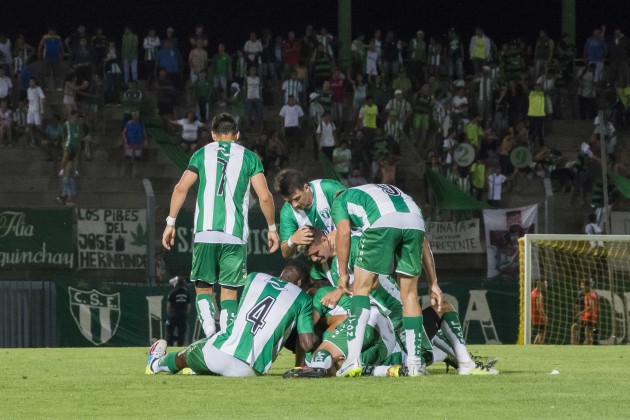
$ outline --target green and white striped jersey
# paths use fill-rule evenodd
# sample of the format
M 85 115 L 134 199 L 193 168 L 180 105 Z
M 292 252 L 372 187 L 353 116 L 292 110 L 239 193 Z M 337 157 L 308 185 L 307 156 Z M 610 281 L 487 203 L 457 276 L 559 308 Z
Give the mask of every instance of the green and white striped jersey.
M 256 154 L 233 142 L 225 141 L 211 143 L 197 151 L 191 158 L 188 169 L 198 174 L 199 178 L 199 186 L 196 205 L 195 218 L 195 233 L 206 231 L 219 231 L 233 236 L 246 243 L 249 234 L 248 219 L 250 183 L 250 178 L 263 171 L 263 165 Z
M 234 323 L 229 326 L 225 332 L 219 334 L 212 344 L 221 351 L 246 363 L 259 374 L 266 373 L 282 348 L 293 328 L 297 326 L 298 334 L 313 333 L 312 306 L 312 299 L 298 287 L 264 273 L 251 273 L 248 277 L 248 284 L 245 288 Z
M 348 189 L 335 200 L 332 209 L 333 222 L 337 224 L 342 220 L 349 220 L 354 236 L 371 227 L 392 227 L 402 229 L 410 229 L 425 230 L 424 221 L 420 210 L 412 198 L 401 191 L 397 187 L 385 184 L 368 184 Z
M 313 194 L 313 203 L 311 207 L 303 210 L 299 209 L 294 209 L 289 203 L 285 203 L 281 209 L 280 218 L 280 239 L 282 242 L 287 241 L 292 234 L 299 228 L 303 226 L 313 226 L 321 229 L 327 234 L 336 228 L 332 220 L 331 211 L 333 201 L 339 193 L 345 191 L 345 187 L 337 181 L 324 179 L 310 181 L 309 186 Z

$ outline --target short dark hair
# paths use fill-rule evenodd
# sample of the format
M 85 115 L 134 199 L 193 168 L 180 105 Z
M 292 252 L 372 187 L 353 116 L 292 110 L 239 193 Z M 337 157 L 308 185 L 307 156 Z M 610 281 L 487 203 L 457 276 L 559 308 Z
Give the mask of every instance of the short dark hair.
M 225 113 L 221 113 L 214 116 L 211 126 L 211 131 L 219 135 L 235 135 L 239 132 L 238 124 L 235 118 L 231 114 Z
M 302 261 L 296 258 L 289 260 L 283 270 L 284 278 L 282 280 L 288 281 L 295 284 L 298 280 L 302 279 L 302 287 L 307 289 L 310 278 L 309 273 L 309 267 Z
M 306 178 L 302 172 L 292 169 L 284 169 L 276 176 L 274 184 L 274 188 L 276 192 L 280 194 L 284 197 L 287 197 L 294 193 L 294 191 L 298 189 L 302 189 L 307 182 Z

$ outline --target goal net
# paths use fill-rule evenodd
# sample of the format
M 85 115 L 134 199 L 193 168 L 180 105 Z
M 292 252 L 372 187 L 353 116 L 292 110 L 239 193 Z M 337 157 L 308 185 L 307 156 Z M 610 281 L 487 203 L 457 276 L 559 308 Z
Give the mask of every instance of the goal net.
M 554 235 L 530 234 L 520 239 L 520 311 L 519 342 L 523 344 L 539 343 L 552 344 L 629 344 L 630 322 L 630 235 Z

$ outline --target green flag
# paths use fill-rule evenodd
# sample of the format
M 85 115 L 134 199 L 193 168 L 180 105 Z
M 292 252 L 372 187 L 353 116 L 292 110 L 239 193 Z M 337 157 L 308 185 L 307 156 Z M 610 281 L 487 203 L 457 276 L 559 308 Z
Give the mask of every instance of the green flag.
M 440 209 L 455 210 L 465 210 L 486 209 L 493 207 L 477 200 L 473 197 L 460 189 L 454 184 L 438 173 L 430 170 L 426 170 L 425 175 L 426 179 L 431 189 L 433 190 L 435 198 Z

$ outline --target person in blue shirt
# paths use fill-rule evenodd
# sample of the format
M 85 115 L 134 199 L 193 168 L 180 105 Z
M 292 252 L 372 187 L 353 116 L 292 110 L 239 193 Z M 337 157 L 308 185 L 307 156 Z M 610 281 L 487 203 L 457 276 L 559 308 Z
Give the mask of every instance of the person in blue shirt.
M 586 40 L 584 48 L 584 59 L 588 64 L 595 63 L 595 74 L 594 81 L 597 82 L 601 81 L 603 72 L 604 62 L 607 52 L 607 46 L 604 40 L 605 26 L 600 29 L 596 29 L 593 31 L 593 35 Z
M 156 62 L 156 69 L 160 68 L 164 68 L 170 78 L 177 87 L 181 79 L 181 71 L 182 67 L 181 64 L 182 60 L 180 52 L 174 47 L 172 41 L 167 39 L 158 52 Z

